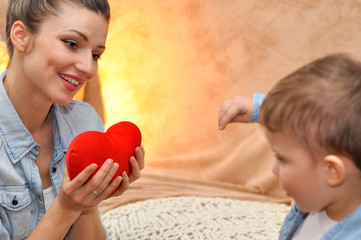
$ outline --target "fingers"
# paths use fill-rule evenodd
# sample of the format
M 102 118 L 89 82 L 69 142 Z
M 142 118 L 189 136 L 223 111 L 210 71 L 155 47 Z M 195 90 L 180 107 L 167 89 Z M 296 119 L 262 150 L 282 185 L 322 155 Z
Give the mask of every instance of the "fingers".
M 233 99 L 226 101 L 221 107 L 219 113 L 219 129 L 222 130 L 226 128 L 227 124 L 229 124 L 238 114 L 242 114 L 242 112 L 240 108 L 235 104 L 234 99 Z
M 144 164 L 145 155 L 145 151 L 143 146 L 142 146 L 135 148 L 135 158 L 139 166 L 140 171 L 141 170 L 144 169 L 145 163 Z
M 99 197 L 101 193 L 102 194 L 107 195 L 119 184 L 121 180 L 119 182 L 116 186 L 109 184 L 111 182 L 119 167 L 119 163 L 113 163 L 113 159 L 108 159 L 103 165 L 101 169 L 101 171 L 103 167 L 104 171 L 99 173 L 100 174 L 93 177 L 96 182 L 96 183 L 90 185 L 91 188 L 97 190 L 94 192 L 95 191 L 91 192 L 97 197 Z M 101 183 L 97 186 L 95 186 L 99 183 Z
M 123 192 L 129 187 L 129 179 L 125 172 L 122 176 L 116 177 L 112 182 L 112 180 L 119 167 L 119 163 L 113 163 L 113 159 L 107 159 L 90 180 L 88 180 L 91 175 L 98 167 L 96 164 L 92 164 L 87 167 L 71 181 L 70 180 L 67 171 L 64 172 L 62 185 L 60 193 L 57 195 L 61 198 L 60 200 L 64 206 L 70 209 L 84 210 L 97 205 L 111 194 L 113 190 L 120 186 L 121 192 Z
M 127 179 L 128 178 L 126 174 L 124 171 L 122 175 L 117 177 L 112 181 L 106 187 L 101 194 L 101 196 L 97 196 L 94 198 L 101 197 L 102 199 L 103 200 L 109 197 L 109 196 L 113 196 L 112 192 L 120 186 L 122 186 L 119 184 L 123 184 L 124 181 L 122 176 L 123 176 L 125 175 Z M 119 190 L 115 191 L 116 192 Z
M 65 169 L 61 186 L 60 190 L 57 196 L 57 199 L 64 209 L 75 210 L 83 210 L 84 208 L 88 208 L 92 203 L 86 200 L 89 192 L 84 191 L 84 185 L 93 172 L 97 169 L 97 164 L 92 164 L 88 166 L 72 180 L 70 180 L 67 169 Z
M 145 151 L 143 146 L 135 148 L 135 156 L 136 157 L 132 156 L 129 161 L 131 166 L 131 172 L 129 177 L 126 172 L 123 172 L 121 178 L 120 176 L 111 181 L 119 166 L 117 163 L 114 163 L 108 173 L 102 180 L 101 184 L 99 186 L 91 185 L 92 187 L 96 187 L 96 191 L 93 190 L 91 193 L 93 198 L 106 198 L 110 195 L 114 196 L 119 195 L 126 191 L 129 187 L 129 184 L 140 178 L 141 175 L 140 172 L 144 167 L 144 161 Z M 119 188 L 113 194 L 112 193 L 115 188 Z M 105 172 L 109 168 L 103 167 Z M 99 176 L 100 180 L 103 175 L 102 175 Z M 96 174 L 95 176 L 91 179 L 95 178 Z M 108 164 L 111 162 L 107 162 Z
M 136 161 L 135 157 L 131 157 L 130 160 L 131 168 L 131 172 L 129 176 L 130 180 L 130 182 L 134 182 L 135 180 L 139 179 L 141 175 L 140 170 L 140 166 L 138 164 L 137 159 Z
M 110 196 L 116 196 L 122 194 L 129 188 L 129 184 L 140 178 L 140 172 L 144 167 L 144 161 L 145 151 L 143 146 L 135 148 L 135 154 L 129 160 L 131 171 L 129 177 L 125 171 L 122 175 L 115 178 L 114 177 L 119 167 L 119 163 L 114 163 L 112 159 L 107 159 L 90 180 L 89 178 L 98 167 L 96 164 L 92 164 L 87 167 L 71 181 L 66 171 L 64 174 L 64 179 L 65 183 L 62 189 L 68 189 L 66 195 L 70 206 L 73 205 L 81 208 L 85 208 L 95 206 Z M 116 190 L 113 195 L 114 188 Z
M 135 148 L 135 156 L 136 157 L 132 156 L 129 161 L 131 166 L 131 172 L 129 176 L 130 182 L 131 183 L 140 178 L 141 177 L 141 173 L 140 172 L 144 167 L 145 165 L 144 160 L 145 152 L 143 146 L 142 146 Z
M 221 130 L 225 129 L 225 128 L 229 123 L 234 122 L 239 122 L 248 123 L 252 122 L 253 101 L 253 97 L 241 96 L 235 96 L 235 97 L 231 99 L 224 102 L 221 106 L 219 111 L 218 122 L 220 131 Z
M 118 196 L 122 194 L 128 189 L 130 184 L 141 177 L 141 175 L 140 171 L 145 168 L 145 163 L 144 159 L 145 155 L 145 151 L 143 146 L 142 146 L 135 148 L 135 158 L 133 155 L 130 159 L 129 162 L 131 166 L 131 171 L 129 175 L 129 176 L 124 172 L 122 173 L 122 177 L 119 177 L 119 181 L 115 187 L 115 184 L 113 188 L 114 190 L 116 186 L 117 187 L 119 188 L 110 196 Z M 111 183 L 112 185 L 115 181 L 115 180 Z
M 84 185 L 91 175 L 97 168 L 98 167 L 97 164 L 93 163 L 88 166 L 74 178 L 71 182 L 71 188 L 76 189 L 77 189 Z M 68 174 L 66 170 L 63 178 L 68 179 L 70 180 Z
M 98 171 L 88 182 L 85 186 L 85 188 L 88 192 L 88 194 L 92 197 L 99 197 L 104 194 L 106 198 L 106 196 L 112 191 L 112 189 L 108 189 L 112 186 L 114 186 L 109 184 L 113 178 L 119 167 L 119 163 L 113 163 L 113 159 L 107 159 Z
M 111 197 L 116 196 L 118 196 L 122 194 L 128 189 L 130 184 L 130 180 L 126 173 L 124 171 L 122 174 L 122 177 L 119 177 L 121 180 L 122 178 L 121 183 L 116 191 L 111 195 L 110 195 Z
M 218 119 L 218 121 L 219 129 L 222 130 L 224 129 L 227 123 L 225 121 L 224 117 L 228 110 L 232 104 L 231 100 L 228 100 L 224 102 L 221 106 L 219 110 Z

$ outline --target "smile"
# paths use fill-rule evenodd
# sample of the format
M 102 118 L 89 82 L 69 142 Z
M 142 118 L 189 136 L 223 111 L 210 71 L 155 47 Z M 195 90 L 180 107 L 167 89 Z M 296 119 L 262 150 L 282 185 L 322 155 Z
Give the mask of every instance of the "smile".
M 64 75 L 63 74 L 59 74 L 60 77 L 71 84 L 75 86 L 78 86 L 79 84 L 79 82 L 74 79 Z

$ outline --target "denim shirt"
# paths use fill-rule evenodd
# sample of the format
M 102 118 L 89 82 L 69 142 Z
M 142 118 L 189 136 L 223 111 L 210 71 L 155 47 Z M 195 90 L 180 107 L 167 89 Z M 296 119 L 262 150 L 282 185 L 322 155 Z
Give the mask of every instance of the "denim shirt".
M 324 235 L 321 240 L 338 240 L 342 239 L 353 240 L 361 240 L 361 229 L 360 225 L 361 221 L 361 204 L 350 215 L 339 222 Z M 295 203 L 287 215 L 285 220 L 281 228 L 279 240 L 291 240 L 294 234 L 306 218 L 309 213 L 302 212 Z M 263 101 L 267 95 L 259 94 L 254 94 L 253 101 L 253 122 L 258 122 L 260 109 Z
M 342 239 L 353 240 L 357 240 L 361 239 L 361 230 L 360 226 L 361 218 L 361 205 L 359 205 L 350 215 L 338 222 L 335 226 L 325 233 L 321 240 L 338 240 Z M 287 215 L 285 220 L 281 228 L 279 240 L 291 240 L 296 231 L 307 217 L 308 213 L 302 212 L 296 204 L 294 204 L 291 209 Z
M 266 96 L 267 95 L 262 94 L 258 94 L 256 92 L 253 96 L 253 109 L 252 118 L 252 122 L 255 123 L 259 122 L 259 115 L 261 106 Z
M 32 136 L 22 122 L 6 93 L 3 83 L 6 73 L 6 71 L 0 75 L 0 182 L 0 240 L 13 240 L 26 238 L 32 231 L 42 218 L 46 212 L 45 208 L 42 183 L 38 169 L 35 163 L 40 151 L 40 147 L 35 141 Z M 92 106 L 86 103 L 78 101 L 72 101 L 69 105 L 63 106 L 54 103 L 50 111 L 53 121 L 54 151 L 49 170 L 51 181 L 57 194 L 59 191 L 64 171 L 66 167 L 66 153 L 69 145 L 73 138 L 82 132 L 91 130 L 104 132 L 104 128 L 101 120 Z

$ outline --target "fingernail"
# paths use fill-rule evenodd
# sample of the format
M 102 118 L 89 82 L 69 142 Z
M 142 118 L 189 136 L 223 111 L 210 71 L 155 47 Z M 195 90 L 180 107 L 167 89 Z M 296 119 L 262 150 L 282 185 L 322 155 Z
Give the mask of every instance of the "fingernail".
M 113 162 L 113 160 L 111 159 L 109 159 L 105 162 L 110 166 L 111 166 Z
M 113 165 L 113 169 L 116 170 L 118 169 L 119 165 L 118 163 L 114 163 Z

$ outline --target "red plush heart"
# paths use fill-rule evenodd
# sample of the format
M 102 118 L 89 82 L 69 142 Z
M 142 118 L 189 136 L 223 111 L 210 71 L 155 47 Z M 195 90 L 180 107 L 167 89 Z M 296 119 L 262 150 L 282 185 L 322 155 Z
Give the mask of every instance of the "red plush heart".
M 128 175 L 130 171 L 129 158 L 133 156 L 136 147 L 141 145 L 141 133 L 139 129 L 134 123 L 124 121 L 113 125 L 104 133 L 96 131 L 90 131 L 84 132 L 75 137 L 69 146 L 66 159 L 68 174 L 71 180 L 75 178 L 84 168 L 93 163 L 97 164 L 99 169 L 106 160 L 110 158 L 119 164 L 119 167 L 113 179 L 116 177 L 121 175 L 124 170 Z M 88 178 L 90 179 L 96 172 L 97 170 Z

